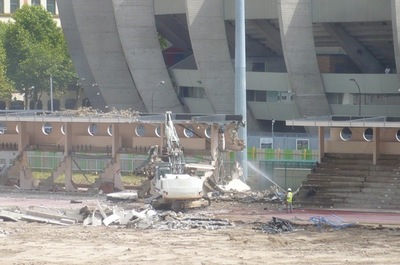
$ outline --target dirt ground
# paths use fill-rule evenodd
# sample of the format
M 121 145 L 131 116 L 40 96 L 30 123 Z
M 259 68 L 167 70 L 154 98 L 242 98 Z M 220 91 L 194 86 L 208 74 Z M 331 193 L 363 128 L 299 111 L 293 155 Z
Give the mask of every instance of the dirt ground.
M 46 224 L 23 222 L 0 222 L 0 264 L 149 264 L 309 264 L 399 264 L 400 234 L 400 226 L 397 226 L 396 215 L 393 224 L 359 224 L 338 230 L 327 227 L 320 229 L 316 227 L 306 219 L 304 211 L 297 209 L 291 214 L 287 214 L 281 206 L 258 203 L 214 202 L 210 207 L 193 211 L 206 213 L 217 218 L 225 218 L 234 223 L 235 227 L 216 230 L 172 230 L 162 231 L 155 229 L 140 230 L 114 226 L 104 227 L 84 226 L 80 224 L 69 226 L 59 226 Z M 38 205 L 61 208 L 81 207 L 83 205 L 71 204 L 69 196 L 60 197 L 47 194 L 30 195 L 22 194 L 9 194 L 2 192 L 0 196 L 0 208 L 12 206 L 24 207 Z M 280 216 L 292 221 L 297 231 L 278 234 L 269 234 L 255 229 L 257 224 L 269 222 L 272 216 Z M 89 197 L 77 198 L 84 202 L 94 200 L 104 200 L 104 197 L 87 198 Z M 382 213 L 374 213 L 375 217 Z

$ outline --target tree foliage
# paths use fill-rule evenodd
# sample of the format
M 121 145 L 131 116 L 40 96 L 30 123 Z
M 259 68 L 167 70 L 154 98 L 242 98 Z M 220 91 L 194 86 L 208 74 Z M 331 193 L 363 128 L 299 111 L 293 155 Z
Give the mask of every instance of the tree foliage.
M 168 47 L 168 43 L 165 37 L 163 36 L 158 32 L 157 33 L 157 34 L 159 41 L 161 49 L 162 50 L 166 49 Z
M 0 22 L 0 74 L 0 98 L 4 100 L 5 99 L 10 99 L 13 91 L 14 87 L 12 83 L 8 78 L 6 75 L 6 52 L 2 44 L 4 40 L 4 35 L 6 28 L 7 24 Z
M 56 24 L 51 14 L 45 10 L 42 6 L 31 6 L 25 5 L 15 12 L 12 17 L 14 21 L 9 23 L 4 34 L 4 46 L 6 53 L 7 76 L 14 82 L 16 90 L 24 93 L 27 88 L 35 88 L 29 91 L 30 98 L 34 100 L 40 99 L 43 92 L 50 93 L 50 77 L 53 76 L 53 84 L 54 90 L 61 91 L 65 89 L 69 83 L 76 79 L 76 74 L 69 56 L 65 40 L 62 31 Z

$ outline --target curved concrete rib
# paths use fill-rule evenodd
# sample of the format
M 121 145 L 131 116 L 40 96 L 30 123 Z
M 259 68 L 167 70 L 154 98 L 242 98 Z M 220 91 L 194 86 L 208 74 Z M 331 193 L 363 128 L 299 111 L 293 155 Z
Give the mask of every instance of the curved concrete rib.
M 330 115 L 331 113 L 329 105 L 326 96 L 317 61 L 312 28 L 311 0 L 279 0 L 278 4 L 280 31 L 285 61 L 291 87 L 295 95 L 296 104 L 301 116 L 313 116 Z
M 223 13 L 223 0 L 186 0 L 186 10 L 188 25 L 192 46 L 201 80 L 208 98 L 209 99 L 215 113 L 234 113 L 235 105 L 235 100 L 234 70 L 229 53 L 228 43 L 226 37 L 225 25 Z
M 94 79 L 93 74 L 89 66 L 81 40 L 76 19 L 72 1 L 60 1 L 58 3 L 59 13 L 63 31 L 68 47 L 70 55 L 77 72 L 84 80 L 80 81 L 81 85 L 84 89 L 86 95 L 92 103 L 94 108 L 101 109 L 106 105 L 104 99 L 101 95 L 97 96 L 98 93 L 100 92 L 98 86 L 95 86 L 96 83 Z
M 76 22 L 84 52 L 81 56 L 86 56 L 86 60 L 95 80 L 99 87 L 100 93 L 104 98 L 109 109 L 114 107 L 118 109 L 126 109 L 130 108 L 139 111 L 145 111 L 144 105 L 136 89 L 125 60 L 125 56 L 121 46 L 114 15 L 113 3 L 108 0 L 88 0 L 84 1 L 78 0 L 72 0 Z M 81 75 L 81 77 L 87 78 Z
M 400 0 L 391 0 L 392 23 L 393 38 L 394 48 L 395 60 L 397 72 L 397 79 L 400 80 Z
M 160 112 L 169 111 L 181 113 L 184 112 L 183 108 L 173 87 L 167 70 L 164 62 L 157 34 L 154 12 L 153 1 L 133 0 L 112 0 L 118 32 L 128 65 L 139 93 L 145 104 L 149 112 Z M 164 80 L 163 84 L 159 83 Z

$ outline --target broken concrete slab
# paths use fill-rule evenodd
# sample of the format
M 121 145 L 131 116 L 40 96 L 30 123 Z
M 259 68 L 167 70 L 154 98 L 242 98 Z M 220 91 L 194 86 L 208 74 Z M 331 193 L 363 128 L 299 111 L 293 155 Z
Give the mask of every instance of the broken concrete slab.
M 94 212 L 93 213 L 91 217 L 91 225 L 96 226 L 100 226 L 102 225 L 102 221 L 103 219 L 101 214 L 96 211 Z
M 111 215 L 103 219 L 103 223 L 105 226 L 109 226 L 111 223 L 115 222 L 121 218 L 120 215 L 114 213 L 114 214 Z
M 43 207 L 32 206 L 27 209 L 25 214 L 31 216 L 38 217 L 46 219 L 56 220 L 60 220 L 67 217 L 65 215 L 57 210 L 47 208 Z
M 51 224 L 65 226 L 70 225 L 66 223 L 65 223 L 60 220 L 55 220 L 44 218 L 33 216 L 27 215 L 25 215 L 20 219 L 26 221 L 35 222 Z
M 83 221 L 83 225 L 86 226 L 93 224 L 92 223 L 92 216 L 90 215 L 91 216 L 87 216 Z
M 67 219 L 71 219 L 76 221 L 76 223 L 82 223 L 84 219 L 84 217 L 81 213 L 80 215 L 80 210 L 67 210 L 63 212 L 65 213 L 64 214 Z
M 125 211 L 121 213 L 122 215 L 122 216 L 119 220 L 119 224 L 124 225 L 125 225 L 133 218 L 134 214 L 134 210 L 128 210 L 130 211 Z
M 103 208 L 97 200 L 97 209 L 100 213 L 103 218 L 103 219 L 107 218 L 107 216 Z
M 4 221 L 10 221 L 17 222 L 21 220 L 22 216 L 24 216 L 24 214 L 1 210 L 0 213 L 0 219 L 2 219 Z
M 138 198 L 138 192 L 135 190 L 127 190 L 123 191 L 117 192 L 107 194 L 107 198 L 108 200 L 125 201 L 136 201 Z

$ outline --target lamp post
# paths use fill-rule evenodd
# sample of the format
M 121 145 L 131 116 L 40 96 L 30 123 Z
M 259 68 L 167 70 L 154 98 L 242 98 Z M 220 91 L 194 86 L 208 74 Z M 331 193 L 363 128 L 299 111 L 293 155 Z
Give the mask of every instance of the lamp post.
M 151 111 L 153 114 L 153 109 L 154 97 L 154 93 L 157 87 L 160 85 L 165 83 L 166 82 L 162 80 L 158 82 L 154 87 L 152 91 L 151 104 Z
M 54 106 L 53 102 L 54 104 L 53 97 L 53 82 L 52 75 L 50 75 L 50 107 L 51 105 L 50 109 L 52 113 L 54 110 Z
M 358 89 L 358 93 L 359 97 L 358 102 L 359 103 L 358 116 L 361 116 L 361 92 L 360 87 L 357 81 L 353 78 L 349 79 L 349 80 L 354 82 L 356 85 Z
M 271 123 L 272 121 L 272 148 L 274 148 L 274 129 L 275 119 L 272 119 Z

